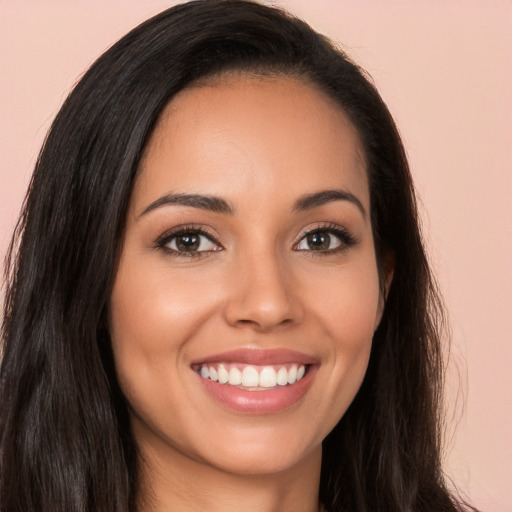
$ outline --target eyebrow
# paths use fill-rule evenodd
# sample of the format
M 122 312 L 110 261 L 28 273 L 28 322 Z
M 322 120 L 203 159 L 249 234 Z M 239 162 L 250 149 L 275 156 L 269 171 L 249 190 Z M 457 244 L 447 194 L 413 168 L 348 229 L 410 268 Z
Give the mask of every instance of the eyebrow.
M 199 209 L 206 210 L 218 213 L 233 214 L 235 210 L 234 206 L 224 199 L 214 196 L 195 194 L 178 194 L 170 193 L 161 197 L 150 204 L 137 216 L 139 218 L 154 210 L 163 206 L 172 205 L 176 204 L 177 205 L 188 206 Z
M 137 216 L 139 218 L 158 208 L 169 205 L 181 205 L 224 214 L 234 214 L 235 210 L 234 206 L 224 199 L 215 196 L 196 194 L 169 193 L 161 197 L 150 204 Z M 348 201 L 355 205 L 361 212 L 364 218 L 366 218 L 366 211 L 361 202 L 357 197 L 350 192 L 338 189 L 331 189 L 301 196 L 294 204 L 291 211 L 302 211 L 312 209 L 334 201 Z
M 296 201 L 291 211 L 302 211 L 312 209 L 323 205 L 333 201 L 347 201 L 355 205 L 360 211 L 365 219 L 367 214 L 363 205 L 357 197 L 351 193 L 347 191 L 339 189 L 330 189 L 302 196 Z

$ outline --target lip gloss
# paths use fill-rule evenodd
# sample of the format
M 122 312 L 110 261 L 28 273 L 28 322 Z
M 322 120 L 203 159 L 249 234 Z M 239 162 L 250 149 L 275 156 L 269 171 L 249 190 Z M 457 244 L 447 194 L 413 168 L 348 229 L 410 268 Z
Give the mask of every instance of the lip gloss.
M 300 381 L 284 386 L 279 386 L 266 390 L 257 390 L 251 391 L 227 384 L 223 384 L 201 377 L 198 373 L 197 375 L 200 382 L 213 399 L 219 402 L 223 405 L 235 411 L 256 414 L 266 414 L 278 412 L 288 408 L 297 402 L 303 397 L 310 385 L 316 372 L 314 367 L 310 367 L 309 370 Z
M 198 377 L 200 383 L 213 400 L 232 410 L 243 413 L 258 414 L 267 414 L 282 411 L 292 406 L 302 398 L 313 381 L 319 362 L 314 358 L 299 352 L 282 349 L 263 350 L 259 349 L 238 349 L 233 351 L 212 355 L 194 362 L 192 366 Z M 242 386 L 219 382 L 216 378 L 212 379 L 201 375 L 198 369 L 208 365 L 213 366 L 217 365 L 238 366 L 248 365 L 257 367 L 270 366 L 277 368 L 303 365 L 307 368 L 306 372 L 300 379 L 285 385 L 277 385 L 267 389 L 262 387 L 249 389 Z

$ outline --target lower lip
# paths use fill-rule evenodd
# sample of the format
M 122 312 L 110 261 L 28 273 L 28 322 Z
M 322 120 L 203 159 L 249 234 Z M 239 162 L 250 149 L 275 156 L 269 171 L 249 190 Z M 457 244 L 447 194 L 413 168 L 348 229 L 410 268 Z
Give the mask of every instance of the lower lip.
M 293 384 L 284 386 L 277 386 L 269 390 L 249 391 L 227 384 L 223 384 L 201 377 L 198 373 L 198 377 L 206 390 L 212 398 L 233 411 L 255 414 L 268 414 L 282 411 L 296 404 L 304 395 L 312 382 L 316 368 L 314 366 L 310 366 L 308 371 L 301 380 Z

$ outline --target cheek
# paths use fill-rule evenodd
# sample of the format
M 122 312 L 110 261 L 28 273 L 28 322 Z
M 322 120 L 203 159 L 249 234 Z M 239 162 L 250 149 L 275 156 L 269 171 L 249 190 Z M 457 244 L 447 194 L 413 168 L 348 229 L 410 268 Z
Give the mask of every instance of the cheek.
M 379 285 L 377 271 L 374 264 L 370 264 L 373 260 L 369 259 L 368 264 L 350 265 L 350 271 L 344 272 L 338 269 L 330 275 L 324 274 L 324 281 L 309 291 L 317 298 L 311 301 L 314 306 L 314 314 L 318 323 L 322 328 L 323 334 L 330 342 L 324 344 L 323 355 L 328 367 L 327 384 L 325 390 L 319 390 L 316 399 L 323 403 L 326 409 L 330 410 L 329 428 L 333 428 L 346 411 L 359 389 L 366 373 L 372 345 L 372 341 L 376 322 L 379 316 Z
M 177 273 L 170 273 L 164 262 L 144 266 L 133 264 L 129 261 L 123 261 L 119 268 L 110 302 L 110 325 L 114 345 L 119 351 L 127 346 L 142 352 L 150 352 L 154 355 L 163 352 L 179 350 L 183 341 L 187 339 L 196 329 L 200 327 L 209 315 L 210 310 L 215 307 L 215 295 L 211 287 L 201 286 L 202 276 L 197 273 L 184 277 Z
M 158 401 L 164 390 L 174 389 L 176 380 L 181 380 L 188 369 L 183 363 L 189 346 L 188 342 L 211 316 L 211 310 L 215 307 L 213 291 L 207 287 L 202 290 L 197 288 L 203 278 L 197 271 L 192 279 L 170 274 L 167 262 L 157 259 L 152 260 L 151 265 L 141 265 L 139 261 L 131 260 L 129 253 L 121 260 L 111 296 L 109 311 L 109 322 L 112 346 L 118 379 L 124 393 L 134 410 L 142 411 L 152 407 L 152 403 Z
M 378 273 L 371 254 L 369 256 L 344 268 L 333 269 L 318 276 L 315 286 L 311 286 L 308 294 L 312 296 L 311 304 L 321 323 L 328 332 L 329 336 L 343 348 L 356 347 L 361 344 L 365 345 L 370 342 L 380 316 L 380 294 Z
M 377 272 L 369 265 L 346 277 L 343 282 L 342 294 L 338 294 L 336 311 L 332 315 L 329 325 L 337 351 L 336 358 L 348 374 L 354 374 L 355 378 L 362 380 L 367 366 L 376 322 L 379 316 L 379 289 Z M 333 295 L 332 302 L 337 301 Z
M 206 287 L 201 294 L 197 288 L 203 278 L 197 272 L 192 279 L 180 279 L 179 275 L 171 275 L 165 261 L 153 260 L 151 265 L 142 266 L 127 255 L 121 260 L 111 296 L 109 311 L 109 325 L 116 370 L 120 386 L 131 407 L 132 413 L 155 432 L 172 431 L 172 426 L 180 415 L 184 414 L 180 388 L 190 367 L 183 364 L 189 345 L 189 341 L 207 320 L 214 305 L 214 293 Z

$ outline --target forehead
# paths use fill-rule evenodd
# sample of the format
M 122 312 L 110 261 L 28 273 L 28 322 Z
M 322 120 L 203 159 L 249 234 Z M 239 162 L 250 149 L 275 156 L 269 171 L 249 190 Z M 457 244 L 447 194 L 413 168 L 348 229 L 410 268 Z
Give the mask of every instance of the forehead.
M 210 83 L 188 88 L 179 93 L 165 108 L 145 150 L 135 188 L 134 199 L 141 208 L 143 202 L 156 199 L 155 195 L 172 192 L 204 192 L 224 196 L 247 203 L 253 197 L 265 200 L 274 192 L 285 202 L 288 198 L 292 201 L 302 194 L 332 188 L 344 188 L 358 197 L 368 207 L 369 197 L 363 150 L 357 131 L 341 108 L 330 98 L 314 86 L 294 78 L 246 75 L 221 78 Z

